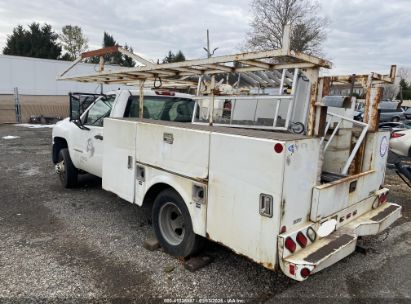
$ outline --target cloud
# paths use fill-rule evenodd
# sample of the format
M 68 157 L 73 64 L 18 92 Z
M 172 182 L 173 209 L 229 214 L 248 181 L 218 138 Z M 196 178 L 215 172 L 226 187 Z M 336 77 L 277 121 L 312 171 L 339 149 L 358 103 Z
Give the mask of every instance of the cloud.
M 324 45 L 324 49 L 328 57 L 333 61 L 335 71 L 342 73 L 367 73 L 371 71 L 387 73 L 391 64 L 396 64 L 404 66 L 409 64 L 409 50 L 411 46 L 411 38 L 408 27 L 411 23 L 411 8 L 409 0 L 378 1 L 370 0 L 347 0 L 343 1 L 337 0 L 322 0 L 324 14 L 330 19 L 328 38 Z
M 152 60 L 162 59 L 169 50 L 177 51 L 181 49 L 188 58 L 206 57 L 202 46 L 205 46 L 206 28 L 210 29 L 212 48 L 219 47 L 216 54 L 220 55 L 239 52 L 241 45 L 245 40 L 251 18 L 250 0 L 184 0 L 116 1 L 98 0 L 82 1 L 78 0 L 62 1 L 46 1 L 0 0 L 0 48 L 4 47 L 7 36 L 17 24 L 26 25 L 34 21 L 50 23 L 56 31 L 60 31 L 65 24 L 80 25 L 89 39 L 90 49 L 100 48 L 104 30 L 114 36 L 118 43 L 131 45 L 135 51 Z M 324 54 L 334 62 L 334 68 L 330 73 L 350 73 L 387 72 L 391 64 L 405 65 L 409 64 L 409 50 L 411 46 L 411 37 L 408 33 L 411 22 L 411 6 L 408 0 L 381 1 L 377 0 L 320 0 L 323 9 L 317 14 L 327 16 L 330 21 L 327 40 L 324 46 Z

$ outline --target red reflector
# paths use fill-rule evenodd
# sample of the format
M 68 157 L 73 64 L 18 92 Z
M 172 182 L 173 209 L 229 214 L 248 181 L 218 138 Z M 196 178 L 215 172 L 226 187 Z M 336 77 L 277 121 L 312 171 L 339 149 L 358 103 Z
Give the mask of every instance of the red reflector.
M 379 204 L 382 204 L 386 202 L 387 200 L 387 195 L 389 194 L 385 193 L 379 196 Z
M 302 268 L 300 273 L 301 275 L 301 277 L 306 278 L 310 275 L 310 270 L 307 268 Z
M 303 233 L 301 232 L 299 232 L 296 237 L 296 240 L 299 245 L 303 248 L 305 248 L 307 244 L 307 239 Z
M 289 264 L 289 272 L 291 275 L 295 275 L 295 265 L 293 264 Z
M 286 226 L 282 226 L 280 232 L 280 234 L 285 233 L 287 229 L 286 230 Z
M 285 241 L 285 247 L 292 253 L 294 253 L 296 249 L 296 244 L 292 239 L 291 237 L 287 237 Z
M 398 138 L 403 136 L 406 135 L 401 133 L 395 132 L 391 134 L 391 138 Z
M 275 143 L 274 149 L 276 153 L 281 153 L 283 150 L 283 145 L 278 143 L 276 145 Z

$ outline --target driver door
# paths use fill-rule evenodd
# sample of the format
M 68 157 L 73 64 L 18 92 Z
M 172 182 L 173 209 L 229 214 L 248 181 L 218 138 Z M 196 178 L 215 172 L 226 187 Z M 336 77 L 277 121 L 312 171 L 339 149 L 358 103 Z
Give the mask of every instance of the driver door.
M 113 104 L 115 99 L 115 95 L 109 95 L 109 96 L 98 99 L 81 118 L 83 125 L 87 128 L 80 129 L 78 127 L 73 137 L 74 150 L 77 166 L 78 168 L 102 178 L 103 139 L 104 141 L 103 128 L 104 118 L 109 117 L 112 109 Z

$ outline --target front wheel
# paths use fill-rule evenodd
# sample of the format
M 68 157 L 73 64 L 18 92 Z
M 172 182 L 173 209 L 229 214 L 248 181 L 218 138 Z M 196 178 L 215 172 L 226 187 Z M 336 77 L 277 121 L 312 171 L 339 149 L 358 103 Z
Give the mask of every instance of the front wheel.
M 153 205 L 152 216 L 154 231 L 159 242 L 166 252 L 174 256 L 187 257 L 196 253 L 200 248 L 203 241 L 201 237 L 195 234 L 192 227 L 192 223 L 190 215 L 186 205 L 180 195 L 171 189 L 168 189 L 161 192 L 156 198 Z
M 67 148 L 64 148 L 59 151 L 59 154 L 58 163 L 55 165 L 56 171 L 62 184 L 64 188 L 72 188 L 76 186 L 77 185 L 78 177 L 78 171 L 73 164 L 70 157 L 69 152 Z

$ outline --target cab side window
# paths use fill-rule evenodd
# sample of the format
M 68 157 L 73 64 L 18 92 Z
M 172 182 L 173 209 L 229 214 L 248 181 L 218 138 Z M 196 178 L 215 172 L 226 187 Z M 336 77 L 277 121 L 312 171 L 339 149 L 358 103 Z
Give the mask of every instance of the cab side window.
M 170 121 L 183 122 L 191 122 L 192 118 L 192 115 L 194 107 L 194 101 L 191 100 L 181 99 L 172 103 L 171 107 L 168 113 L 169 115 L 169 119 Z
M 144 99 L 144 108 L 143 117 L 147 119 L 152 119 L 157 120 L 161 119 L 161 115 L 164 108 L 165 103 L 166 99 L 164 98 L 160 98 L 156 97 L 146 96 Z M 139 107 L 140 109 L 139 100 L 139 96 L 130 96 L 127 103 L 124 116 L 127 117 L 139 117 Z
M 146 119 L 160 120 L 167 121 L 191 122 L 192 116 L 193 111 L 195 102 L 190 99 L 172 97 L 144 96 L 144 102 L 143 117 Z M 126 117 L 139 117 L 139 108 L 140 108 L 138 96 L 130 96 L 127 103 L 124 115 Z
M 127 102 L 126 109 L 125 107 L 124 117 L 138 117 L 139 115 L 139 97 L 137 96 L 130 96 Z

